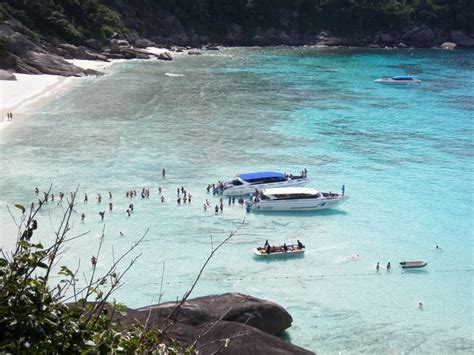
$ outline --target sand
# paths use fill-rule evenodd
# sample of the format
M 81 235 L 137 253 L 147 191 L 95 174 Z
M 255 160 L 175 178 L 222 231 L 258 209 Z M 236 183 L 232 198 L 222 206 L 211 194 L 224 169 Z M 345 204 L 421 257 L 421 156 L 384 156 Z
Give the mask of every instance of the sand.
M 15 74 L 17 81 L 0 81 L 0 132 L 20 119 L 26 114 L 39 107 L 58 95 L 63 93 L 78 83 L 86 77 L 67 77 L 52 75 L 37 75 Z M 104 73 L 110 66 L 119 61 L 113 61 L 105 62 L 101 61 L 79 60 L 68 60 L 75 65 L 87 69 L 93 69 Z M 7 112 L 13 113 L 13 120 L 7 120 Z

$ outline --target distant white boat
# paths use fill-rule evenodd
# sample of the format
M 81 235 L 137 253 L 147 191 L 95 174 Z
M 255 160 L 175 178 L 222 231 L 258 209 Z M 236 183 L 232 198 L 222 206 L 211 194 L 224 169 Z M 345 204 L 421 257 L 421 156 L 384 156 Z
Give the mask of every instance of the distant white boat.
M 384 78 L 382 78 L 374 80 L 374 82 L 386 85 L 414 85 L 421 84 L 421 80 L 417 79 L 415 76 L 411 76 L 407 75 L 408 76 L 396 76 Z
M 306 174 L 297 176 L 284 174 L 279 172 L 254 172 L 252 173 L 246 173 L 237 175 L 233 180 L 222 183 L 217 187 L 219 192 L 225 195 L 236 196 L 250 194 L 256 191 L 264 188 L 277 187 L 302 186 L 308 183 L 310 179 Z
M 320 210 L 334 207 L 348 200 L 348 196 L 339 193 L 327 192 L 320 192 L 314 189 L 302 187 L 288 187 L 286 188 L 274 188 L 264 189 L 251 201 L 246 202 L 248 210 L 261 211 L 301 211 Z
M 422 268 L 426 266 L 427 264 L 427 262 L 423 261 L 404 261 L 400 262 L 401 267 L 405 269 L 414 268 Z

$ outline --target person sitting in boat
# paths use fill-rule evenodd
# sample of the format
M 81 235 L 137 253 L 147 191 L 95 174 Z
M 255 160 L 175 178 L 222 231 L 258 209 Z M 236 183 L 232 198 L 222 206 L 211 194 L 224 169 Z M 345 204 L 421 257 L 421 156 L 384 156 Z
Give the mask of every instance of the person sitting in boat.
M 298 239 L 297 242 L 298 247 L 300 250 L 305 248 L 305 247 Z
M 285 242 L 283 245 L 283 251 L 286 252 L 288 251 L 288 248 Z
M 271 249 L 270 244 L 266 243 L 265 248 L 265 250 L 266 254 L 270 254 L 271 253 Z
M 269 246 L 269 242 L 267 239 L 265 243 L 264 246 L 265 248 L 268 244 Z

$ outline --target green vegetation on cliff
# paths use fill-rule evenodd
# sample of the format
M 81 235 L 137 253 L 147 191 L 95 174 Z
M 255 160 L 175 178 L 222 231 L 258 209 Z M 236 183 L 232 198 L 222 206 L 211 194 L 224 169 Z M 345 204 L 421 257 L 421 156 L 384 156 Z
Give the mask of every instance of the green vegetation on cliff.
M 284 31 L 292 36 L 328 30 L 337 35 L 353 35 L 372 34 L 378 31 L 399 31 L 409 24 L 423 24 L 443 30 L 459 30 L 469 33 L 474 33 L 474 1 L 470 0 L 232 0 L 36 0 L 6 0 L 3 11 L 18 19 L 32 29 L 38 31 L 42 34 L 56 36 L 71 42 L 79 42 L 86 38 L 107 39 L 115 32 L 128 33 L 134 32 L 143 37 L 152 37 L 156 35 L 169 35 L 174 30 L 173 26 L 163 26 L 163 20 L 172 15 L 188 30 L 193 30 L 200 35 L 206 35 L 212 40 L 221 41 L 233 26 L 240 26 L 244 39 L 256 34 L 257 29 L 266 30 L 271 28 L 280 31 Z

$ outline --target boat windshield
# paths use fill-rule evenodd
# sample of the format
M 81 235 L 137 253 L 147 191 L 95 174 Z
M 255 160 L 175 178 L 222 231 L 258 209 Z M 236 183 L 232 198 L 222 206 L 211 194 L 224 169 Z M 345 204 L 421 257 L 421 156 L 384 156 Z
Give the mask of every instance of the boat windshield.
M 276 200 L 286 200 L 305 199 L 312 199 L 321 197 L 320 193 L 313 194 L 305 193 L 295 193 L 293 194 L 273 194 L 273 199 Z
M 237 179 L 236 179 L 232 181 L 232 185 L 235 186 L 243 185 L 243 182 Z
M 288 179 L 285 177 L 270 177 L 266 178 L 262 178 L 250 179 L 246 180 L 249 184 L 253 185 L 260 184 L 272 183 L 279 182 L 287 181 Z
M 399 80 L 397 81 L 406 80 L 404 81 L 409 80 L 414 80 L 414 77 L 410 76 L 395 76 L 390 79 L 395 80 Z

